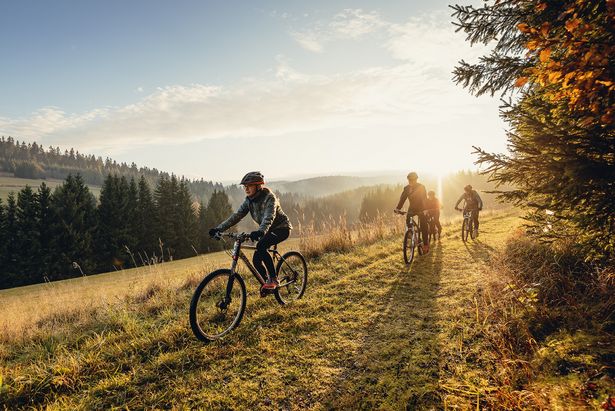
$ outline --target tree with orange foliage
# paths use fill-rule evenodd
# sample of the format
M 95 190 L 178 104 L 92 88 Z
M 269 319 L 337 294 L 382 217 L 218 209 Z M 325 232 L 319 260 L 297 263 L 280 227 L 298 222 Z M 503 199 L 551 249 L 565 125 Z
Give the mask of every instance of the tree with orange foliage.
M 478 160 L 493 181 L 514 185 L 518 190 L 500 192 L 500 198 L 525 208 L 534 233 L 543 240 L 573 239 L 586 247 L 590 259 L 611 259 L 615 257 L 615 82 L 615 0 L 566 0 L 562 1 L 496 0 L 486 2 L 482 7 L 452 6 L 458 30 L 466 33 L 468 42 L 494 45 L 491 53 L 474 64 L 461 61 L 454 71 L 454 80 L 476 95 L 501 93 L 504 99 L 500 113 L 510 126 L 508 133 L 509 154 L 492 154 L 477 148 Z

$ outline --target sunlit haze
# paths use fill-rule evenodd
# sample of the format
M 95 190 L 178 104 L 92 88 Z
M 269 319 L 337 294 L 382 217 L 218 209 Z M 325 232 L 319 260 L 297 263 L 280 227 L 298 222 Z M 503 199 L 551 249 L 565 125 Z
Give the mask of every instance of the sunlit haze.
M 79 151 L 206 180 L 235 181 L 247 170 L 260 170 L 270 179 L 297 178 L 316 175 L 381 173 L 409 169 L 436 174 L 473 167 L 472 145 L 495 151 L 505 151 L 504 125 L 498 116 L 498 98 L 475 98 L 451 81 L 453 66 L 461 59 L 473 61 L 486 50 L 479 47 L 469 48 L 462 33 L 455 33 L 447 1 L 403 1 L 219 2 L 203 1 L 7 2 L 0 13 L 0 91 L 0 135 Z

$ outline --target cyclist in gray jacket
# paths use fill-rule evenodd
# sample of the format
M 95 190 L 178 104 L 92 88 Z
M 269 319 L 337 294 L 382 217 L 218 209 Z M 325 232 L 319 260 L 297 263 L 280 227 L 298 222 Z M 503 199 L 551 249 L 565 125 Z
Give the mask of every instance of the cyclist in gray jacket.
M 466 212 L 471 212 L 474 225 L 474 233 L 475 237 L 478 236 L 479 220 L 479 211 L 481 211 L 483 207 L 483 203 L 477 191 L 473 189 L 472 185 L 466 185 L 464 188 L 464 192 L 459 198 L 455 205 L 455 210 Z M 462 211 L 458 206 L 464 200 L 464 206 Z
M 210 229 L 209 233 L 211 237 L 235 225 L 249 213 L 255 222 L 259 225 L 258 229 L 250 233 L 250 239 L 257 242 L 253 260 L 254 266 L 267 281 L 263 286 L 264 289 L 273 290 L 278 286 L 275 270 L 272 258 L 268 252 L 268 248 L 285 240 L 289 237 L 292 227 L 287 215 L 283 212 L 278 199 L 272 191 L 264 186 L 264 177 L 262 173 L 255 171 L 246 174 L 240 182 L 246 193 L 246 198 L 236 212 L 215 228 Z

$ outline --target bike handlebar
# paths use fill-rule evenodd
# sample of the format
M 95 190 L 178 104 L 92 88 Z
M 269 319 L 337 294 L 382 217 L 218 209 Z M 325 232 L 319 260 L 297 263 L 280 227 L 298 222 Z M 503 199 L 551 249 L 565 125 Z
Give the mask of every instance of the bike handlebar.
M 402 210 L 398 210 L 396 209 L 392 211 L 394 212 L 394 213 L 399 215 L 403 215 L 407 214 L 407 212 Z

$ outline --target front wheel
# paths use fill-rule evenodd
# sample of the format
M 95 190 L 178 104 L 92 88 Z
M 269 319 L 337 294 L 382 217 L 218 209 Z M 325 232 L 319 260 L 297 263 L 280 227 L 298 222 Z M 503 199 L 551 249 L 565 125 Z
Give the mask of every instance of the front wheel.
M 229 269 L 220 269 L 209 274 L 197 287 L 191 301 L 189 315 L 191 328 L 195 336 L 200 340 L 207 343 L 220 338 L 239 325 L 246 307 L 246 287 L 242 278 L 238 274 L 233 275 Z
M 406 230 L 404 237 L 403 244 L 403 252 L 404 262 L 407 264 L 411 264 L 413 260 L 415 252 L 416 240 L 415 230 L 413 226 L 412 228 Z
M 462 242 L 466 242 L 470 233 L 471 229 L 471 224 L 469 219 L 468 218 L 464 218 L 462 222 L 462 228 L 461 232 Z
M 307 263 L 303 255 L 295 251 L 290 251 L 281 256 L 280 260 L 277 264 L 276 268 L 276 272 L 279 285 L 274 294 L 278 302 L 283 305 L 289 303 L 302 297 L 305 291 L 307 285 L 308 277 Z

